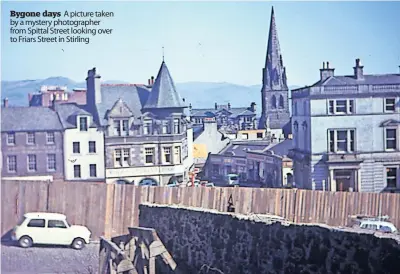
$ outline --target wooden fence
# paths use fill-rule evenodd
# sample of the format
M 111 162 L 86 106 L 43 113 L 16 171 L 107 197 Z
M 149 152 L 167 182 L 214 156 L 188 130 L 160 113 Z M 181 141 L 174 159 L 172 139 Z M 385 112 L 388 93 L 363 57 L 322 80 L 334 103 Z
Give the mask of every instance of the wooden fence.
M 138 205 L 145 202 L 161 204 L 173 204 L 227 211 L 229 197 L 232 195 L 235 212 L 245 214 L 253 213 L 258 214 L 271 214 L 281 216 L 291 221 L 301 223 L 323 223 L 334 226 L 346 226 L 352 224 L 349 215 L 388 215 L 393 223 L 400 229 L 400 194 L 385 193 L 331 192 L 288 189 L 234 188 L 187 187 L 183 188 L 153 187 L 139 187 L 127 185 L 118 185 L 94 183 L 57 183 L 35 182 L 1 181 L 1 230 L 3 235 L 15 225 L 24 213 L 33 211 L 56 212 L 66 214 L 71 223 L 86 225 L 93 233 L 93 237 L 97 239 L 101 236 L 110 237 L 125 234 L 128 227 L 139 226 L 138 220 L 139 212 Z

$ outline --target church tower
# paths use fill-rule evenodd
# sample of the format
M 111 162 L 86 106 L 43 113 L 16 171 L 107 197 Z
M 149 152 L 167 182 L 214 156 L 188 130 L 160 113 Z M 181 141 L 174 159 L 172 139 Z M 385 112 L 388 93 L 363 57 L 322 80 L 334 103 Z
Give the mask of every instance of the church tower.
M 272 6 L 267 50 L 265 68 L 263 68 L 262 87 L 261 93 L 262 111 L 261 117 L 259 121 L 258 129 L 265 129 L 268 120 L 270 129 L 282 129 L 286 137 L 291 132 L 289 105 L 289 90 L 287 85 L 286 70 L 284 66 L 279 43 L 276 26 L 274 11 Z

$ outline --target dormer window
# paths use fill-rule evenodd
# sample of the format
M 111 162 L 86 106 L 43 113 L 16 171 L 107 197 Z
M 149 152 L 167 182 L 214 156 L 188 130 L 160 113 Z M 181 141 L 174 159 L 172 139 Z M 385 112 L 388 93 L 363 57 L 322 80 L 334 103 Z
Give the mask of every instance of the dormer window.
M 121 120 L 114 120 L 114 136 L 129 136 L 129 121 L 128 119 L 125 119 Z
M 148 135 L 151 134 L 151 122 L 152 124 L 151 120 L 145 120 L 143 126 L 143 133 L 144 135 Z
M 80 131 L 88 131 L 88 117 L 79 117 L 79 127 Z
M 162 125 L 162 134 L 169 134 L 169 131 L 168 122 L 164 122 Z
M 180 134 L 180 120 L 178 119 L 174 119 L 174 134 Z

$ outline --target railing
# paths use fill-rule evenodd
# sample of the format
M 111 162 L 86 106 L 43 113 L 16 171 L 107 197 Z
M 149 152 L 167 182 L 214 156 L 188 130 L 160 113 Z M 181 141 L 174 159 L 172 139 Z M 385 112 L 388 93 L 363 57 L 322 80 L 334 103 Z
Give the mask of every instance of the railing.
M 99 274 L 114 274 L 118 273 L 137 274 L 156 274 L 156 260 L 159 255 L 163 261 L 165 266 L 171 270 L 176 270 L 177 266 L 175 262 L 159 238 L 155 230 L 150 228 L 132 227 L 128 229 L 130 234 L 115 237 L 110 240 L 108 240 L 103 237 L 101 238 L 99 260 Z

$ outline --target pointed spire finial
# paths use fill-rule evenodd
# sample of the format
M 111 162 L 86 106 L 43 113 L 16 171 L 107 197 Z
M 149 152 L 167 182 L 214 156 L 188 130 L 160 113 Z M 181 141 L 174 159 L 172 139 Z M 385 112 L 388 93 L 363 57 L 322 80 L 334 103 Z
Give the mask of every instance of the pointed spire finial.
M 164 63 L 164 46 L 162 46 L 162 60 Z

